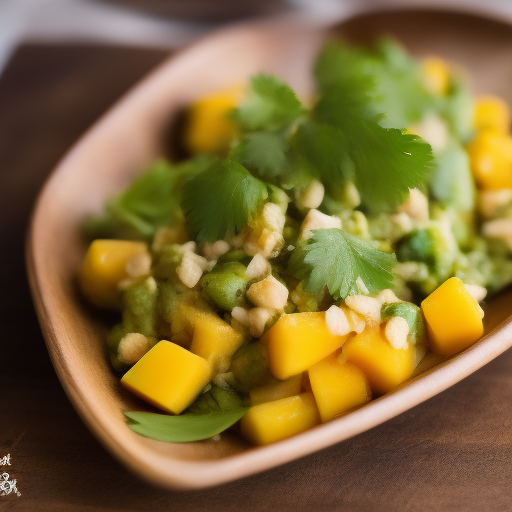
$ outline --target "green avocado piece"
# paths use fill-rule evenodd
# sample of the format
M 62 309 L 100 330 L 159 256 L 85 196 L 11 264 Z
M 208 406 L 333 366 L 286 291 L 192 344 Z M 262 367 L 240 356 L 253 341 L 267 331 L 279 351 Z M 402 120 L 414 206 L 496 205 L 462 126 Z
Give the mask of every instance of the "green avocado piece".
M 438 226 L 431 226 L 429 227 L 416 229 L 405 236 L 397 243 L 396 253 L 398 261 L 402 262 L 411 261 L 422 262 L 426 264 L 439 280 L 445 280 L 452 272 L 455 255 L 449 245 L 444 234 Z
M 212 384 L 210 388 L 205 392 L 199 395 L 189 408 L 184 413 L 205 414 L 215 412 L 222 412 L 237 409 L 242 407 L 242 401 L 238 394 L 231 388 L 223 388 L 216 385 Z
M 387 320 L 393 317 L 398 316 L 404 318 L 407 322 L 409 326 L 409 335 L 412 343 L 420 343 L 426 340 L 426 332 L 425 321 L 421 309 L 415 304 L 408 302 L 399 302 L 395 303 L 384 304 L 381 309 L 381 316 L 383 320 Z
M 245 276 L 246 267 L 242 264 L 238 262 L 229 262 L 220 266 L 216 266 L 213 270 L 203 275 L 200 281 L 200 285 L 203 291 L 210 300 L 220 309 L 226 311 L 230 311 L 237 306 L 241 306 L 244 302 L 245 294 L 249 279 Z
M 255 341 L 244 345 L 234 354 L 231 360 L 231 371 L 233 374 L 240 390 L 240 391 L 247 392 L 251 389 L 257 386 L 270 376 L 269 364 L 267 348 L 260 341 Z
M 142 281 L 138 281 L 125 290 L 122 295 L 123 309 L 122 322 L 128 332 L 137 332 L 149 337 L 156 337 L 157 307 L 158 292 L 156 283 L 153 278 L 149 278 Z

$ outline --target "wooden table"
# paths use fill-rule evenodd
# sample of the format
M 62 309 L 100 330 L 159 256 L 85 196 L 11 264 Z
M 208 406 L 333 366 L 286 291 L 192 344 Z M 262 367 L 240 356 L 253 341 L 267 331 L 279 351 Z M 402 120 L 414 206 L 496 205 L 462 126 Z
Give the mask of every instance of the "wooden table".
M 10 452 L 13 464 L 5 469 L 17 482 L 21 496 L 0 496 L 0 510 L 27 511 L 203 511 L 360 511 L 512 511 L 512 354 L 511 350 L 451 389 L 375 429 L 323 451 L 265 473 L 213 489 L 193 492 L 172 492 L 153 487 L 135 477 L 110 456 L 84 426 L 67 399 L 52 368 L 32 306 L 25 275 L 23 245 L 27 223 L 38 189 L 63 153 L 96 118 L 131 85 L 166 56 L 163 52 L 147 50 L 90 46 L 24 46 L 17 52 L 0 80 L 0 195 L 2 333 L 0 363 L 0 458 Z

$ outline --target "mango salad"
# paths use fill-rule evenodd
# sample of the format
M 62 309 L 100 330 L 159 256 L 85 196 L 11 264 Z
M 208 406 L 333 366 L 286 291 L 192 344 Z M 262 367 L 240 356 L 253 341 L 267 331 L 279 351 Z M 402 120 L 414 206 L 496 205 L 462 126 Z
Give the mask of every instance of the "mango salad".
M 383 40 L 371 47 L 356 47 L 335 41 L 324 48 L 314 64 L 315 94 L 300 100 L 290 86 L 275 76 L 262 74 L 202 98 L 189 107 L 181 142 L 189 157 L 176 163 L 159 159 L 137 178 L 127 190 L 109 200 L 104 214 L 86 219 L 85 228 L 91 240 L 79 277 L 82 293 L 96 307 L 115 311 L 119 319 L 106 339 L 111 362 L 125 388 L 161 413 L 127 413 L 130 428 L 151 438 L 179 441 L 209 438 L 232 426 L 251 443 L 262 445 L 282 440 L 343 414 L 397 388 L 408 379 L 428 351 L 451 357 L 477 341 L 483 334 L 483 310 L 479 303 L 512 283 L 512 142 L 509 106 L 495 96 L 472 97 L 462 69 L 437 57 L 415 61 L 394 41 Z

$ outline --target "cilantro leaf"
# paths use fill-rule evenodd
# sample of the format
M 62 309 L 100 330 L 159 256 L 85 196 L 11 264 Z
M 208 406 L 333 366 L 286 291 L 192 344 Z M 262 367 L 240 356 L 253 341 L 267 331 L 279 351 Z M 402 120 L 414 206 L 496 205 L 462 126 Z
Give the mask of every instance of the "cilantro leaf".
M 318 293 L 326 286 L 334 300 L 343 299 L 350 295 L 360 293 L 356 282 L 360 277 L 372 295 L 383 289 L 391 287 L 393 279 L 392 269 L 396 261 L 394 254 L 389 254 L 376 249 L 371 243 L 362 240 L 340 229 L 320 229 L 314 231 L 312 236 L 305 245 L 297 247 L 292 253 L 288 266 L 288 272 L 299 280 L 304 281 L 305 290 L 312 293 Z
M 204 172 L 194 177 L 183 186 L 182 192 L 183 196 L 182 207 L 190 234 L 196 235 L 198 243 L 214 242 L 228 235 L 235 235 L 246 225 L 259 206 L 268 196 L 267 186 L 262 182 L 253 176 L 240 163 L 226 159 L 216 161 Z
M 304 108 L 292 89 L 286 84 L 273 75 L 259 74 L 251 79 L 251 85 L 247 94 L 233 114 L 243 129 L 247 131 L 268 130 L 277 130 L 285 128 L 304 113 Z
M 311 121 L 299 126 L 291 141 L 293 150 L 307 165 L 310 175 L 316 177 L 329 186 L 345 182 L 353 177 L 353 163 L 348 153 L 348 139 L 338 128 L 325 124 L 316 123 Z
M 387 129 L 380 126 L 372 112 L 368 110 L 366 100 L 358 97 L 358 80 L 344 82 L 343 86 L 333 87 L 322 96 L 312 112 L 313 119 L 320 123 L 326 123 L 340 130 L 348 141 L 347 151 L 354 165 L 355 183 L 366 206 L 375 211 L 393 210 L 405 201 L 408 195 L 409 189 L 422 186 L 433 166 L 433 158 L 431 147 L 416 135 L 406 134 L 397 129 Z M 355 99 L 347 101 L 351 97 Z
M 367 62 L 367 73 L 375 77 L 376 87 L 372 99 L 375 109 L 384 115 L 380 122 L 381 126 L 388 128 L 406 128 L 420 121 L 426 113 L 436 108 L 436 97 L 427 90 L 421 75 L 421 68 L 417 61 L 409 57 L 402 47 L 395 42 L 386 38 L 378 43 L 372 56 Z
M 430 145 L 415 135 L 403 133 L 397 129 L 386 129 L 374 122 L 368 121 L 363 121 L 353 126 L 350 133 L 351 145 L 350 153 L 355 165 L 356 185 L 365 204 L 372 210 L 377 211 L 394 210 L 407 199 L 410 188 L 421 188 L 434 165 L 434 160 Z
M 282 173 L 286 163 L 286 153 L 289 148 L 289 144 L 285 136 L 281 132 L 265 131 L 248 133 L 231 152 L 229 157 L 234 160 L 238 161 L 247 168 L 254 171 L 261 176 L 270 178 L 278 176 Z
M 151 165 L 148 170 L 134 180 L 126 190 L 117 196 L 112 198 L 107 202 L 105 215 L 87 217 L 84 228 L 91 238 L 111 238 L 150 239 L 158 227 L 173 221 L 180 214 L 179 191 L 182 183 L 186 177 L 201 171 L 211 163 L 211 158 L 203 157 L 194 159 L 183 164 L 173 165 L 163 160 L 158 161 Z

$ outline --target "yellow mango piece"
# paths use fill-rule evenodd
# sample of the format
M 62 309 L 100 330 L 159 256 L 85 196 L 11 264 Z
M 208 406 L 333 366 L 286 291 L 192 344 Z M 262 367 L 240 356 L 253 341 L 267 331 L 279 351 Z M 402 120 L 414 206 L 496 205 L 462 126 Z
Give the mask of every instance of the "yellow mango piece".
M 335 352 L 310 368 L 308 372 L 312 390 L 323 423 L 334 417 L 369 401 L 372 395 L 369 383 L 363 371 L 353 364 L 339 361 L 339 353 Z
M 441 96 L 447 94 L 450 84 L 450 78 L 449 67 L 445 61 L 436 57 L 431 57 L 423 62 L 422 70 L 425 84 L 428 90 L 434 94 Z
M 474 122 L 475 128 L 480 131 L 485 130 L 495 131 L 504 134 L 509 134 L 511 118 L 510 110 L 508 105 L 502 98 L 491 96 L 483 96 L 477 99 L 475 107 Z
M 244 86 L 234 86 L 214 94 L 201 98 L 189 108 L 188 121 L 185 132 L 185 144 L 192 153 L 211 153 L 223 156 L 229 148 L 231 142 L 237 134 L 235 125 L 228 117 L 228 113 L 235 108 L 243 96 Z
M 460 279 L 454 277 L 449 279 L 423 300 L 421 306 L 427 325 L 429 343 L 432 351 L 438 354 L 450 356 L 468 347 L 483 335 L 483 312 L 479 305 L 466 289 Z
M 505 188 L 512 188 L 512 137 L 507 135 L 492 131 L 484 131 L 477 134 L 476 136 L 466 148 L 470 159 L 471 169 L 478 186 L 484 189 L 491 190 L 495 190 Z
M 128 276 L 125 268 L 129 259 L 136 253 L 147 252 L 147 244 L 140 242 L 119 240 L 97 239 L 91 243 L 84 258 L 79 277 L 80 286 L 84 295 L 96 306 L 106 309 L 118 309 L 120 305 L 120 292 L 117 285 Z
M 302 381 L 303 377 L 302 374 L 298 374 L 281 381 L 276 379 L 274 382 L 255 388 L 250 391 L 250 399 L 251 405 L 256 405 L 289 397 L 300 394 L 302 386 Z
M 287 438 L 311 428 L 321 422 L 314 397 L 310 392 L 253 406 L 241 420 L 241 434 L 249 441 L 257 445 L 266 445 Z
M 121 382 L 125 387 L 138 396 L 155 406 L 165 411 L 178 414 L 188 407 L 211 379 L 211 370 L 208 362 L 176 344 L 163 340 L 158 343 L 151 349 L 129 370 L 122 377 Z
M 414 344 L 409 344 L 407 349 L 396 349 L 392 347 L 385 337 L 382 326 L 371 327 L 367 326 L 361 333 L 356 335 L 347 342 L 343 349 L 343 353 L 349 363 L 353 364 L 362 370 L 369 382 L 373 394 L 380 395 L 389 392 L 411 376 L 414 370 L 416 361 Z
M 212 369 L 214 374 L 226 372 L 229 368 L 230 359 L 233 355 L 244 342 L 244 338 L 243 334 L 236 330 L 214 313 L 205 313 L 197 315 L 194 320 L 194 331 L 190 351 L 208 361 Z
M 327 327 L 325 319 L 325 312 L 304 312 L 283 315 L 265 335 L 262 340 L 267 345 L 269 357 L 269 366 L 272 373 L 276 378 L 283 380 L 293 375 L 299 374 L 339 348 L 344 344 L 348 336 L 338 336 L 331 334 Z

